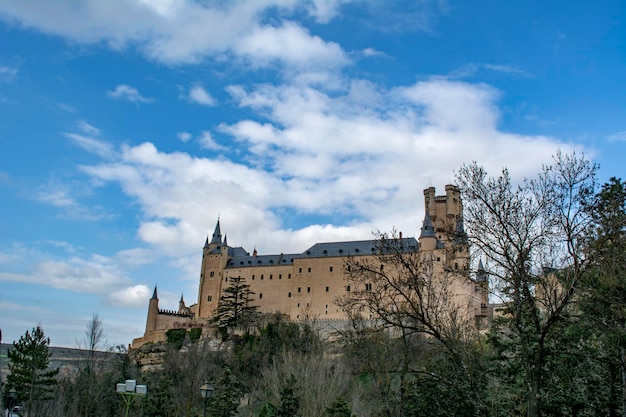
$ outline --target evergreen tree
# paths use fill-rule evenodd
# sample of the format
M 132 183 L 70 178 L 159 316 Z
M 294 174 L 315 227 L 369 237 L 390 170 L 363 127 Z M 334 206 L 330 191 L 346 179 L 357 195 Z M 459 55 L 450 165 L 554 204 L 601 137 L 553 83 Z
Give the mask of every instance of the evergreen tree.
M 258 307 L 251 305 L 252 297 L 255 293 L 250 289 L 250 285 L 246 283 L 244 278 L 240 277 L 232 277 L 229 282 L 230 285 L 224 289 L 219 301 L 215 317 L 215 321 L 220 329 L 232 329 L 238 327 L 242 327 L 247 331 L 251 325 L 255 322 L 258 316 Z
M 209 401 L 208 407 L 210 411 L 209 415 L 213 417 L 232 417 L 236 415 L 241 395 L 241 392 L 229 368 L 225 368 L 223 372 L 222 376 L 216 385 L 215 390 Z
M 13 342 L 13 349 L 9 350 L 7 355 L 9 359 L 9 373 L 7 380 L 6 390 L 15 389 L 17 393 L 17 401 L 24 403 L 26 415 L 35 416 L 40 405 L 45 401 L 53 399 L 53 391 L 57 382 L 55 378 L 59 369 L 48 369 L 50 354 L 48 348 L 51 340 L 46 337 L 41 327 L 37 326 L 32 332 L 26 331 L 25 335 L 21 336 L 18 342 Z

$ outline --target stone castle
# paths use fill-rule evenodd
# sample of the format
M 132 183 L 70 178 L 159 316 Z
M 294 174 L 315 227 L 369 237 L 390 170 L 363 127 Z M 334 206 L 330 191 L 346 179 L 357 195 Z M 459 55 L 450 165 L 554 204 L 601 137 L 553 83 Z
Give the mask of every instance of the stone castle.
M 232 278 L 241 277 L 255 294 L 253 302 L 261 313 L 280 312 L 294 321 L 315 320 L 319 322 L 339 322 L 347 320 L 347 316 L 335 302 L 340 297 L 349 293 L 351 284 L 343 272 L 348 257 L 362 257 L 366 260 L 374 260 L 380 242 L 373 240 L 317 243 L 302 253 L 285 253 L 266 255 L 259 255 L 255 249 L 251 254 L 241 247 L 230 247 L 221 234 L 219 218 L 213 234 L 203 247 L 197 302 L 187 307 L 181 295 L 178 311 L 160 310 L 156 286 L 149 304 L 144 336 L 133 340 L 132 349 L 149 342 L 165 341 L 165 333 L 168 329 L 207 327 L 215 312 L 223 290 Z M 450 245 L 448 237 L 450 229 L 462 232 L 462 205 L 459 187 L 447 184 L 444 195 L 436 197 L 434 186 L 424 190 L 425 206 L 425 215 L 419 238 L 399 236 L 404 247 L 419 253 L 428 254 L 438 261 L 445 257 Z M 455 284 L 455 294 L 467 301 L 478 320 L 486 315 L 488 297 L 484 272 L 481 267 L 475 280 L 470 279 L 467 273 L 461 274 Z M 455 257 L 455 265 L 462 261 L 465 267 L 470 262 L 467 249 L 464 254 Z M 438 269 L 443 273 L 443 266 Z

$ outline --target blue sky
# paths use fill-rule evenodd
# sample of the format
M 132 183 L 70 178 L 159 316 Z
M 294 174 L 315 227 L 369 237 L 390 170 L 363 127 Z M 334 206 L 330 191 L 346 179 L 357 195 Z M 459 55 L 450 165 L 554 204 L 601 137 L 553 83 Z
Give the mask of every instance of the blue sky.
M 202 243 L 219 216 L 230 245 L 266 253 L 300 252 L 317 242 L 370 238 L 372 231 L 396 228 L 406 235 L 417 235 L 423 215 L 423 189 L 433 185 L 441 192 L 461 164 L 477 161 L 495 175 L 506 165 L 517 179 L 535 174 L 557 150 L 581 152 L 600 165 L 600 182 L 614 176 L 625 178 L 626 130 L 626 55 L 623 5 L 618 1 L 429 1 L 255 0 L 238 2 L 175 0 L 45 0 L 0 0 L 0 324 L 4 342 L 10 342 L 40 322 L 54 345 L 75 346 L 84 338 L 85 323 L 97 312 L 103 320 L 109 344 L 126 344 L 143 333 L 148 300 L 156 283 L 162 307 L 174 309 L 182 292 L 189 305 L 196 299 Z

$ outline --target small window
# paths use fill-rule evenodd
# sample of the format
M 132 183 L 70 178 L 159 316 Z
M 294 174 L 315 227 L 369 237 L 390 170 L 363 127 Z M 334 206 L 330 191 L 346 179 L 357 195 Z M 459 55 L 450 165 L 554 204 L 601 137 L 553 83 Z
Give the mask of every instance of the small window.
M 437 262 L 440 262 L 441 260 L 440 256 L 439 258 L 438 256 L 436 259 Z
M 272 264 L 273 264 L 273 260 L 270 260 L 269 263 Z
M 351 269 L 351 267 L 349 264 L 347 267 L 347 268 L 348 273 Z
M 212 300 L 212 295 L 208 295 L 207 300 L 209 302 L 213 301 Z
M 370 283 L 366 283 L 365 286 L 366 291 L 371 291 L 372 289 L 372 284 Z
M 300 307 L 300 303 L 298 303 L 297 305 L 298 309 Z M 299 316 L 298 315 L 298 317 L 299 317 Z
M 262 274 L 261 273 L 260 279 L 263 280 L 264 279 L 264 275 Z
M 308 270 L 309 274 L 311 271 L 311 267 L 309 267 Z
M 310 303 L 308 303 L 307 302 L 306 307 L 309 307 L 310 305 Z
M 291 273 L 288 274 L 288 279 L 291 279 Z
M 282 274 L 279 274 L 278 279 L 282 279 Z
M 327 293 L 328 291 L 329 293 L 329 288 L 327 285 L 325 289 Z
M 311 287 L 307 287 L 307 293 L 310 293 L 311 291 Z
M 288 298 L 291 298 L 292 297 L 292 293 L 290 291 L 288 294 Z
M 273 274 L 270 274 L 269 279 L 272 280 L 273 278 Z
M 326 303 L 325 308 L 328 308 L 328 304 L 327 305 Z
M 242 261 L 240 261 L 240 265 L 244 265 L 244 262 Z
M 384 266 L 382 263 L 380 266 L 380 271 L 383 271 L 384 270 Z
M 357 254 L 359 252 L 359 248 L 356 248 L 355 251 Z
M 210 271 L 210 275 L 208 276 L 213 277 L 214 277 L 214 271 Z
M 312 253 L 309 251 L 307 251 L 306 254 L 309 255 Z
M 263 298 L 263 294 L 261 292 L 259 295 L 259 299 L 262 299 Z
M 250 259 L 248 262 L 249 266 L 251 263 Z
M 323 250 L 323 254 L 327 254 L 329 252 L 327 250 Z
M 339 253 L 342 254 L 343 253 L 343 249 L 339 249 Z
M 301 291 L 301 287 L 298 287 L 298 288 L 297 292 L 300 293 Z
M 263 262 L 260 260 L 258 260 L 258 264 L 261 264 Z
M 330 266 L 329 269 L 330 272 L 333 272 L 333 266 Z
M 251 278 L 251 280 L 255 280 L 255 275 L 253 274 Z
M 302 273 L 302 268 L 299 268 L 299 273 Z
M 350 285 L 349 285 L 347 286 L 346 287 L 346 291 L 349 292 L 350 292 L 350 288 L 351 290 Z

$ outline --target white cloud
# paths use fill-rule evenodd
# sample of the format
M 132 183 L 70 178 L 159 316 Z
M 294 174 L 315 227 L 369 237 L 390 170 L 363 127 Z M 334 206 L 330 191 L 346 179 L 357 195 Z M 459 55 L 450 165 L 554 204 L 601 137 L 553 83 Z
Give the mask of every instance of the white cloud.
M 309 69 L 313 67 L 323 67 L 327 69 L 348 64 L 348 60 L 340 46 L 333 42 L 326 42 L 316 36 L 312 36 L 307 30 L 292 22 L 283 22 L 281 26 L 276 27 L 270 26 L 258 27 L 247 36 L 240 39 L 235 47 L 236 52 L 244 56 L 249 57 L 253 64 L 262 66 L 270 64 L 275 60 L 281 60 L 289 63 L 297 67 L 305 67 Z
M 110 294 L 107 298 L 108 303 L 111 305 L 121 307 L 146 307 L 146 302 L 151 296 L 152 291 L 145 285 L 135 285 L 133 286 L 124 288 Z
M 97 136 L 102 132 L 97 128 L 83 120 L 79 120 L 76 124 L 76 127 L 85 134 Z
M 80 43 L 92 43 L 105 42 L 113 49 L 122 49 L 137 46 L 150 58 L 164 63 L 173 64 L 198 62 L 207 57 L 218 57 L 228 54 L 241 55 L 256 65 L 267 65 L 277 61 L 288 65 L 295 64 L 300 67 L 307 56 L 311 65 L 315 65 L 318 59 L 334 65 L 343 65 L 348 61 L 337 44 L 324 42 L 294 23 L 285 21 L 278 27 L 273 27 L 271 21 L 263 20 L 268 11 L 277 11 L 278 15 L 286 18 L 297 15 L 303 6 L 318 22 L 327 22 L 338 14 L 340 0 L 252 0 L 232 2 L 147 1 L 120 0 L 113 2 L 104 2 L 100 0 L 87 0 L 75 4 L 62 0 L 49 0 L 42 3 L 35 0 L 18 1 L 0 4 L 0 17 L 18 22 L 23 26 L 64 37 Z M 256 36 L 260 37 L 261 42 L 254 41 Z
M 0 272 L 0 281 L 9 281 L 18 283 L 42 285 L 75 292 L 98 294 L 106 295 L 116 288 L 127 283 L 127 279 L 111 259 L 97 255 L 93 255 L 89 258 L 72 257 L 63 261 L 52 259 L 48 259 L 30 264 L 27 270 L 12 272 Z
M 236 85 L 226 89 L 240 106 L 263 115 L 264 121 L 249 119 L 219 126 L 220 133 L 231 136 L 249 156 L 236 163 L 224 158 L 197 158 L 181 152 L 169 153 L 160 151 L 151 143 L 123 147 L 118 161 L 81 168 L 99 181 L 119 183 L 123 191 L 142 208 L 143 219 L 137 232 L 139 238 L 168 256 L 178 259 L 176 264 L 194 279 L 197 271 L 197 252 L 220 212 L 223 227 L 228 227 L 229 243 L 268 252 L 300 251 L 317 241 L 369 238 L 374 229 L 388 230 L 395 226 L 407 235 L 417 235 L 423 214 L 422 189 L 433 183 L 438 187 L 453 182 L 453 172 L 464 162 L 476 160 L 493 173 L 508 165 L 513 176 L 533 175 L 558 147 L 567 152 L 572 146 L 548 137 L 511 134 L 498 129 L 499 110 L 497 104 L 500 93 L 491 86 L 435 78 L 389 90 L 362 79 L 347 83 L 343 91 L 328 93 L 300 85 L 261 85 L 247 90 Z M 314 225 L 294 231 L 281 222 L 287 213 L 309 213 L 332 218 L 350 215 L 354 220 L 342 226 Z M 208 131 L 200 137 L 211 147 L 218 147 Z
M 178 132 L 177 134 L 177 138 L 182 142 L 187 142 L 191 139 L 192 135 L 188 132 Z
M 8 66 L 0 66 L 0 80 L 3 81 L 12 81 L 17 78 L 18 70 L 17 68 Z
M 626 131 L 618 131 L 620 132 L 616 132 L 608 136 L 607 139 L 610 142 L 616 142 L 621 141 L 626 142 Z
M 204 130 L 199 137 L 198 141 L 201 147 L 201 148 L 211 150 L 225 150 L 226 148 L 215 141 L 212 136 L 210 132 Z
M 108 97 L 115 99 L 123 100 L 138 103 L 138 102 L 145 103 L 153 102 L 153 99 L 142 96 L 137 89 L 131 86 L 124 84 L 118 86 L 113 90 L 107 91 L 106 93 Z
M 381 56 L 385 56 L 385 53 L 381 51 L 379 51 L 374 48 L 369 47 L 364 49 L 361 52 L 363 56 L 368 57 Z
M 201 105 L 208 106 L 216 106 L 216 100 L 200 85 L 196 85 L 190 89 L 189 94 L 189 98 L 191 101 Z
M 73 144 L 89 152 L 104 158 L 110 158 L 114 155 L 114 151 L 113 147 L 109 143 L 89 137 L 82 135 L 74 133 L 64 133 L 65 136 L 71 140 Z

